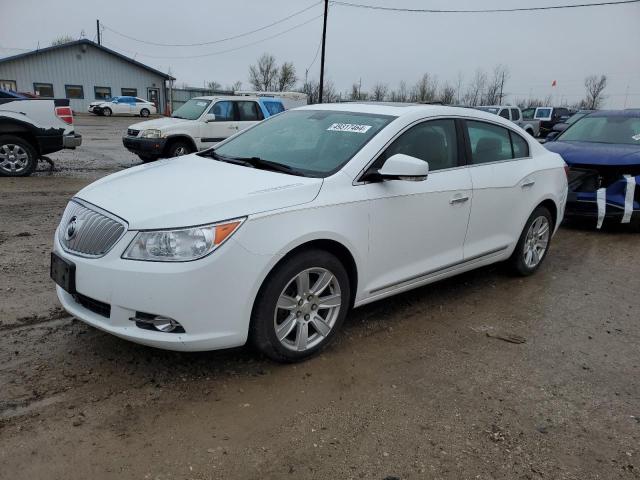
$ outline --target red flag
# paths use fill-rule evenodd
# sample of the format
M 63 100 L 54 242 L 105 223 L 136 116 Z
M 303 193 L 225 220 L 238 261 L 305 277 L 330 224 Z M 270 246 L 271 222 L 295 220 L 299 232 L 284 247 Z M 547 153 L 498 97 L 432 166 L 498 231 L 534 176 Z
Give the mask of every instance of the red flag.
M 552 82 L 552 87 L 556 87 L 557 86 L 557 82 L 558 81 L 554 80 Z

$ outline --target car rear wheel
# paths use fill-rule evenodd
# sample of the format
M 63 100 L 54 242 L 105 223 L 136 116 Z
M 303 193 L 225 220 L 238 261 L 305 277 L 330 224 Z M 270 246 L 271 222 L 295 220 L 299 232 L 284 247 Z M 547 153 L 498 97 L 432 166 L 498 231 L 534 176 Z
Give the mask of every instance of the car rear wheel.
M 150 111 L 148 109 L 144 108 L 140 111 L 140 116 L 143 117 L 148 117 L 150 115 Z
M 276 268 L 265 281 L 255 302 L 251 320 L 250 339 L 254 346 L 268 357 L 276 361 L 285 362 L 300 361 L 317 353 L 331 342 L 340 328 L 349 309 L 351 293 L 348 275 L 343 265 L 333 254 L 320 250 L 307 250 L 294 255 Z
M 112 110 L 109 108 L 106 108 L 102 109 L 102 114 L 105 116 L 110 117 L 112 114 Z
M 192 148 L 188 143 L 181 141 L 176 142 L 172 143 L 168 150 L 168 157 L 177 157 L 188 154 L 192 152 Z
M 553 226 L 553 219 L 548 209 L 543 206 L 538 206 L 531 215 L 526 223 L 515 250 L 510 260 L 511 267 L 516 274 L 523 276 L 527 276 L 533 274 L 539 267 L 548 253 Z
M 28 142 L 19 137 L 11 135 L 0 136 L 0 176 L 20 177 L 29 175 L 34 172 L 37 166 L 38 159 L 36 151 Z

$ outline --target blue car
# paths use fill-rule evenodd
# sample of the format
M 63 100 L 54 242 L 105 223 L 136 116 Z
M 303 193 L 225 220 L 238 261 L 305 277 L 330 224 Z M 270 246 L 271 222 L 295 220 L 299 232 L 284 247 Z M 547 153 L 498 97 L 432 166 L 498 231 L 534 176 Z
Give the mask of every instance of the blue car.
M 635 228 L 640 228 L 640 108 L 620 111 L 599 111 L 590 113 L 571 125 L 563 132 L 545 145 L 548 150 L 560 154 L 569 167 L 569 194 L 566 208 L 565 217 L 575 217 L 592 219 L 599 229 L 604 222 L 631 223 Z

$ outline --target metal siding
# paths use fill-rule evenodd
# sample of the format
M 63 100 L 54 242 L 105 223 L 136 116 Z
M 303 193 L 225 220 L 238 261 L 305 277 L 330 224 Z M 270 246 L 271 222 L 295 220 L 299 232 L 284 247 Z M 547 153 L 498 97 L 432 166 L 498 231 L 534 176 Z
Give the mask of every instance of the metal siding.
M 66 98 L 65 85 L 83 85 L 84 99 L 70 99 L 72 110 L 86 112 L 90 102 L 94 101 L 94 86 L 111 87 L 112 96 L 121 95 L 121 88 L 137 88 L 138 96 L 142 98 L 148 98 L 147 89 L 154 87 L 160 89 L 159 104 L 160 113 L 164 111 L 166 92 L 164 78 L 89 45 L 76 45 L 6 62 L 0 65 L 0 80 L 15 80 L 18 91 L 33 92 L 33 82 L 53 84 L 55 98 Z

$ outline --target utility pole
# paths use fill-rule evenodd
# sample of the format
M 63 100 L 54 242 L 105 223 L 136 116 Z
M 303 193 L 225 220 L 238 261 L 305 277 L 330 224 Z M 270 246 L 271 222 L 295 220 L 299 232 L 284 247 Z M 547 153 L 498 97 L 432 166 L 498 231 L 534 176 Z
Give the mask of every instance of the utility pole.
M 98 45 L 101 45 L 101 36 L 100 27 L 100 23 L 99 19 L 96 19 L 97 37 L 97 41 Z
M 502 75 L 499 98 L 500 99 L 499 104 L 502 105 L 503 93 L 503 89 L 505 78 L 505 73 L 503 69 Z
M 319 92 L 319 103 L 323 103 L 323 93 L 324 77 L 325 55 L 326 34 L 327 20 L 328 12 L 329 0 L 324 0 L 324 12 L 323 27 L 322 40 L 321 63 L 320 79 Z

